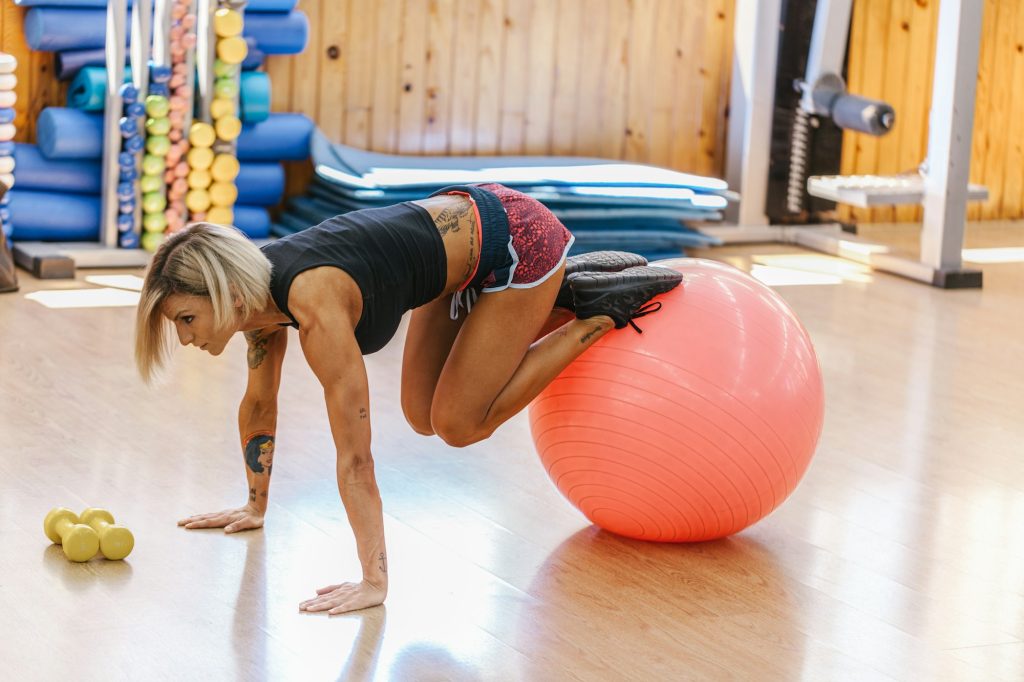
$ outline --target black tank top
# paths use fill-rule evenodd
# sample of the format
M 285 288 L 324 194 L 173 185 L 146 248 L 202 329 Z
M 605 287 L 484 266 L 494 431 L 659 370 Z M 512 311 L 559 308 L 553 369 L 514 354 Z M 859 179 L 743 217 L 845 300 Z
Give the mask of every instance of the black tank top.
M 385 207 L 362 210 L 336 216 L 318 225 L 264 245 L 261 249 L 272 264 L 271 294 L 279 310 L 293 320 L 290 326 L 299 327 L 288 306 L 288 295 L 293 279 L 303 271 L 319 266 L 333 266 L 345 271 L 359 285 L 363 300 L 362 314 L 355 330 L 355 336 L 361 351 L 365 355 L 376 352 L 385 346 L 395 333 L 405 312 L 437 298 L 443 290 L 447 279 L 447 258 L 443 242 L 429 213 L 420 206 L 407 202 Z

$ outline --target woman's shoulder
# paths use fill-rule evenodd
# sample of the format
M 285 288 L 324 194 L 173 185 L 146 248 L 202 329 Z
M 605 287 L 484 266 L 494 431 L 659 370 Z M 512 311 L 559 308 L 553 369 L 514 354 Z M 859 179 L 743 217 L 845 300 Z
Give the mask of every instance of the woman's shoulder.
M 289 296 L 289 309 L 301 328 L 314 323 L 335 320 L 340 316 L 356 321 L 360 318 L 363 302 L 360 288 L 350 274 L 341 268 L 328 265 L 305 270 L 293 279 Z

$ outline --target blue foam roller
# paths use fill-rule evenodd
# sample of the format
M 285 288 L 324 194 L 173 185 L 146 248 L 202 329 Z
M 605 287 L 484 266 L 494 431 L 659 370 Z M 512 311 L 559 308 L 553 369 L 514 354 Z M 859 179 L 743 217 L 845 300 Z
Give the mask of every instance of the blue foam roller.
M 296 7 L 298 0 L 249 0 L 245 8 L 246 17 L 248 18 L 252 13 L 269 12 L 290 12 Z M 92 1 L 100 1 L 98 0 L 78 0 L 83 2 Z M 37 0 L 42 3 L 45 0 Z
M 16 116 L 16 111 L 12 108 L 0 108 L 0 124 L 5 124 L 12 123 Z
M 26 11 L 23 23 L 25 38 L 30 49 L 38 51 L 59 51 L 103 48 L 105 43 L 105 22 L 106 12 L 101 9 L 91 9 L 48 7 L 35 7 Z
M 106 0 L 14 0 L 15 6 L 23 6 L 27 7 L 40 6 L 75 8 L 93 8 L 106 7 Z
M 37 140 L 41 151 L 47 158 L 56 160 L 73 159 L 100 159 L 102 155 L 103 125 L 103 116 L 73 109 L 54 107 L 47 107 L 40 113 L 37 124 Z
M 237 146 L 237 156 L 240 161 L 265 161 L 304 160 L 310 156 L 310 139 L 313 128 L 313 122 L 303 114 L 289 113 L 274 113 L 261 123 L 244 125 Z
M 58 52 L 55 56 L 55 69 L 57 76 L 60 80 L 71 80 L 84 68 L 88 66 L 104 66 L 106 62 L 105 50 L 101 48 L 96 49 L 76 50 L 69 50 Z
M 13 238 L 22 241 L 93 241 L 98 239 L 101 214 L 101 197 L 26 190 L 19 188 L 9 193 L 12 197 L 10 208 L 14 229 Z
M 249 237 L 255 239 L 262 239 L 269 237 L 271 220 L 269 213 L 265 208 L 256 206 L 234 205 L 234 212 L 235 226 Z
M 258 123 L 266 120 L 270 113 L 271 85 L 269 76 L 264 72 L 243 72 L 240 76 L 240 100 L 241 118 L 244 123 Z
M 83 194 L 99 194 L 101 190 L 101 163 L 93 160 L 53 160 L 45 158 L 37 145 L 18 143 L 15 147 L 16 179 L 18 189 L 39 190 L 47 190 Z
M 240 164 L 240 170 L 235 182 L 238 189 L 237 203 L 256 206 L 273 206 L 279 203 L 283 196 L 285 188 L 285 175 L 284 168 L 278 163 L 245 162 Z
M 256 40 L 259 49 L 266 55 L 285 54 L 298 54 L 304 50 L 308 40 L 309 26 L 307 16 L 299 10 L 286 13 L 250 13 L 246 11 L 243 34 Z
M 106 94 L 106 84 L 107 80 L 105 67 L 90 66 L 81 69 L 76 75 L 68 89 L 67 102 L 67 107 L 88 111 L 100 111 L 104 109 Z

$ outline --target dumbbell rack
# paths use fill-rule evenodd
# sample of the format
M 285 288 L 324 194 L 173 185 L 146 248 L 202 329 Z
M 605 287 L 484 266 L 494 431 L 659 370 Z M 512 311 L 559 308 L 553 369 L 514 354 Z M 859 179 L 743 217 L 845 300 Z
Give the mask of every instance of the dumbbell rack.
M 108 0 L 106 20 L 106 45 L 107 87 L 104 118 L 104 148 L 102 168 L 102 203 L 99 241 L 95 242 L 19 242 L 14 245 L 15 262 L 39 278 L 73 278 L 77 267 L 96 268 L 141 267 L 148 263 L 148 254 L 140 248 L 119 248 L 117 219 L 119 211 L 117 192 L 119 176 L 118 158 L 122 138 L 118 127 L 124 106 L 119 90 L 124 78 L 126 24 L 129 0 Z M 138 89 L 143 99 L 148 85 L 148 66 L 153 0 L 132 0 L 133 5 L 130 47 L 133 85 Z M 141 210 L 139 197 L 136 190 L 135 229 L 139 229 Z

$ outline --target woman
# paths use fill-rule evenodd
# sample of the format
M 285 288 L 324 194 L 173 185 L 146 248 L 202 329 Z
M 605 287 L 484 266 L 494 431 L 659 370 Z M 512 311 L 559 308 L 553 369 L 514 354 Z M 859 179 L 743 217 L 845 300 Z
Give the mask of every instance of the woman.
M 387 590 L 387 564 L 381 504 L 370 451 L 369 397 L 363 356 L 381 349 L 393 336 L 405 311 L 412 310 L 403 357 L 401 404 L 410 426 L 421 435 L 437 435 L 453 446 L 464 446 L 486 438 L 501 424 L 524 408 L 555 376 L 602 335 L 660 307 L 647 301 L 679 284 L 681 276 L 673 270 L 649 266 L 637 255 L 606 251 L 565 260 L 573 237 L 544 206 L 519 192 L 494 184 L 447 188 L 426 199 L 348 213 L 259 248 L 233 229 L 199 223 L 169 238 L 155 254 L 143 285 L 136 326 L 136 362 L 148 382 L 171 350 L 166 320 L 174 325 L 180 342 L 219 356 L 235 332 L 244 332 L 248 345 L 248 383 L 238 414 L 249 485 L 249 503 L 235 509 L 189 517 L 178 523 L 190 529 L 220 527 L 230 532 L 262 527 L 266 508 L 277 416 L 276 401 L 289 326 L 296 327 L 304 355 L 323 387 L 337 454 L 337 485 L 354 533 L 363 573 L 361 582 L 326 586 L 299 609 L 335 614 L 382 604 Z

